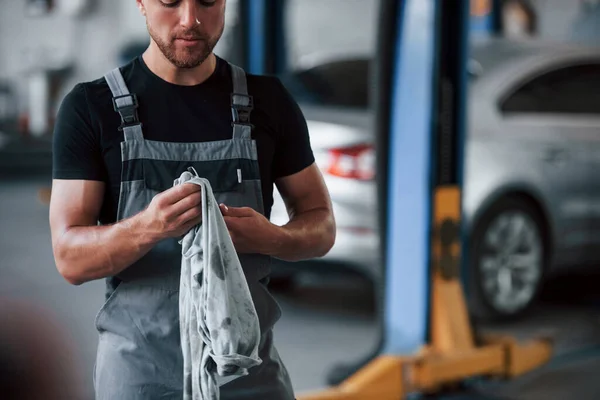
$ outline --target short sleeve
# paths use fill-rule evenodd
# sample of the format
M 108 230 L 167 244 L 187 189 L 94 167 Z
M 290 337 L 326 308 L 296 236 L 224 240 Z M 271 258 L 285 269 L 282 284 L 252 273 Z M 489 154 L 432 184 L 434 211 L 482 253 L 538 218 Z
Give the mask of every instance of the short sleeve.
M 53 142 L 53 179 L 69 179 L 105 181 L 107 176 L 102 156 L 100 133 L 95 131 L 92 122 L 86 91 L 84 84 L 78 84 L 65 97 L 58 111 L 54 129 Z
M 277 179 L 294 174 L 301 171 L 314 163 L 315 159 L 310 142 L 309 133 L 306 120 L 299 106 L 292 96 L 277 78 L 276 102 L 277 106 L 277 115 L 278 121 L 277 125 L 278 133 L 273 165 L 273 178 Z

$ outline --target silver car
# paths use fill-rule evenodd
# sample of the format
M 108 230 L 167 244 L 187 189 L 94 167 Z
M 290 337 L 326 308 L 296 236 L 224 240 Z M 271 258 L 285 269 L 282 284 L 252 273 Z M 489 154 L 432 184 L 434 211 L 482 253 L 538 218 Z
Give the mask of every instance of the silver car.
M 473 43 L 469 64 L 468 128 L 464 162 L 463 225 L 465 236 L 465 288 L 473 316 L 498 319 L 522 314 L 535 300 L 545 276 L 550 272 L 598 261 L 600 256 L 600 180 L 595 173 L 600 165 L 600 49 L 496 39 Z M 351 170 L 364 162 L 374 169 L 372 118 L 364 99 L 363 109 L 348 107 L 343 111 L 326 106 L 305 108 L 312 142 L 334 202 L 334 211 L 339 225 L 338 242 L 327 259 L 344 264 L 376 279 L 381 276 L 377 227 L 377 190 L 374 180 L 354 174 L 342 179 L 338 171 Z M 349 67 L 347 73 L 340 73 L 344 60 L 337 60 L 298 74 L 299 78 L 289 86 L 294 91 L 298 82 L 307 81 L 320 88 L 319 80 L 334 76 L 328 87 L 335 87 L 336 78 L 345 86 L 357 82 L 368 86 L 368 76 L 349 78 L 348 71 L 358 72 L 366 68 Z M 274 209 L 274 220 L 284 224 L 286 211 L 280 201 Z M 371 153 L 363 159 L 350 149 L 371 149 Z M 368 67 L 369 61 L 365 56 L 361 62 Z M 348 60 L 353 65 L 361 60 Z M 301 79 L 305 74 L 312 79 Z

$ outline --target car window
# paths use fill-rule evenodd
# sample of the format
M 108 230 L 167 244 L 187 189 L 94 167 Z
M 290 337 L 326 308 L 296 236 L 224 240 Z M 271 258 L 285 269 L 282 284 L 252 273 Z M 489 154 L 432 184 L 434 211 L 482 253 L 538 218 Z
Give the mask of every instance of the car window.
M 288 72 L 281 77 L 283 83 L 291 92 L 298 101 L 323 106 L 333 106 L 365 109 L 369 107 L 369 100 L 370 62 L 366 59 L 349 59 L 324 62 L 310 68 Z
M 573 114 L 600 114 L 600 64 L 586 64 L 561 68 L 537 77 L 521 86 L 509 96 L 501 105 L 502 113 L 550 113 Z

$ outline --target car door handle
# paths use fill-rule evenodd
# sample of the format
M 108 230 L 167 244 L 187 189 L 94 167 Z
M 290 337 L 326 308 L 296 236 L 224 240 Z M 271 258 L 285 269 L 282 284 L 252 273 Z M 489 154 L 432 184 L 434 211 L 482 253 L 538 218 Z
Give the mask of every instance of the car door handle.
M 550 148 L 552 149 L 548 149 L 544 152 L 543 159 L 544 161 L 548 163 L 555 164 L 564 162 L 567 158 L 567 153 L 565 149 L 557 148 Z

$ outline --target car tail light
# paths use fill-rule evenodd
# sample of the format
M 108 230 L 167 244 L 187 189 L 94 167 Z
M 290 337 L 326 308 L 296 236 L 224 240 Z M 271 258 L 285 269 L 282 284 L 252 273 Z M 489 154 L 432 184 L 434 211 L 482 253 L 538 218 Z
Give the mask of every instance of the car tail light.
M 322 167 L 325 173 L 335 176 L 345 178 L 363 180 L 372 180 L 375 176 L 375 148 L 370 145 L 364 144 L 349 147 L 329 149 L 328 154 L 328 159 Z

